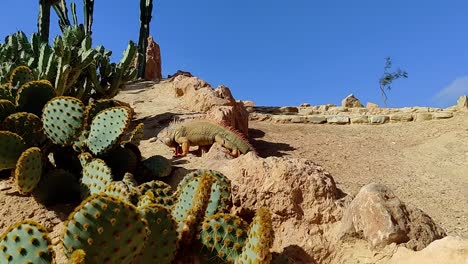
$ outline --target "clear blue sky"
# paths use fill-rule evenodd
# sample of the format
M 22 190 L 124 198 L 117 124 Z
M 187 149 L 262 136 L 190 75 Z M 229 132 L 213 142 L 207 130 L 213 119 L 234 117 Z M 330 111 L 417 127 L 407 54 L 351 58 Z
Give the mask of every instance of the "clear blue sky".
M 340 1 L 335 0 L 323 1 L 301 0 L 288 1 L 268 0 L 196 1 L 191 0 L 155 1 L 151 26 L 151 33 L 160 45 L 162 52 L 163 75 L 171 74 L 179 69 L 190 72 L 207 81 L 215 87 L 220 84 L 230 87 L 237 99 L 250 99 L 261 105 L 297 105 L 304 102 L 312 104 L 339 103 L 348 93 L 353 93 L 365 104 L 368 100 L 383 105 L 379 90 L 378 80 L 382 73 L 386 55 L 392 57 L 394 64 L 409 72 L 409 79 L 396 80 L 389 94 L 389 106 L 396 107 L 416 105 L 438 106 L 443 107 L 454 104 L 459 95 L 468 94 L 468 0 L 442 1 L 403 0 L 383 1 L 368 0 Z M 128 40 L 138 41 L 139 21 L 139 1 L 127 1 L 95 0 L 93 45 L 101 44 L 114 51 L 114 60 L 120 58 Z M 36 30 L 38 0 L 0 0 L 0 37 L 22 29 L 28 36 Z M 55 35 L 59 32 L 54 11 L 52 11 L 51 34 Z M 81 15 L 82 1 L 77 1 L 80 22 L 84 20 Z

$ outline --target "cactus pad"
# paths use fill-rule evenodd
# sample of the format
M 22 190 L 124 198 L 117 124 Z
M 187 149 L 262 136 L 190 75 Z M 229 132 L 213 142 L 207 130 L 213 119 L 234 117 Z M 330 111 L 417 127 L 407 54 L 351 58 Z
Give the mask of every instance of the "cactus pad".
M 30 220 L 26 220 L 18 223 L 10 227 L 0 238 L 0 263 L 26 263 L 43 264 L 52 263 L 54 254 L 51 248 L 51 243 L 44 228 L 39 224 Z
M 66 255 L 70 256 L 74 250 L 83 249 L 86 253 L 86 264 L 99 263 L 134 263 L 144 248 L 148 235 L 147 221 L 143 219 L 138 209 L 132 205 L 114 197 L 102 194 L 90 196 L 79 205 L 70 216 L 65 225 L 66 228 L 63 239 L 63 244 Z
M 0 85 L 0 100 L 7 100 L 13 103 L 14 101 L 15 103 L 15 99 L 12 94 L 10 88 L 5 85 Z
M 144 198 L 146 200 L 150 199 L 150 203 L 154 203 L 169 207 L 173 206 L 173 199 L 172 194 L 173 194 L 171 186 L 161 181 L 151 181 L 142 184 L 134 188 L 132 191 L 130 199 L 133 204 L 136 204 L 146 195 L 147 191 L 151 191 L 152 196 Z
M 83 175 L 81 179 L 82 193 L 82 197 L 86 197 L 93 194 L 99 193 L 104 191 L 105 189 L 113 180 L 111 170 L 106 164 L 103 160 L 97 158 L 91 160 L 87 162 L 82 162 L 82 166 L 83 168 L 82 173 Z M 88 158 L 89 153 L 79 154 L 80 162 L 87 158 Z
M 82 129 L 84 105 L 81 101 L 75 98 L 71 97 L 60 96 L 48 101 L 44 108 L 42 116 L 44 130 L 46 135 L 56 144 L 63 145 L 71 145 L 80 134 Z
M 242 253 L 242 248 L 244 247 L 247 236 L 248 224 L 241 218 L 237 216 L 221 213 L 205 218 L 201 226 L 199 234 L 197 236 L 201 243 L 211 251 L 216 253 L 226 263 L 233 263 L 236 258 Z
M 139 123 L 132 131 L 130 134 L 130 137 L 128 141 L 129 142 L 137 146 L 139 146 L 140 142 L 143 138 L 144 134 L 144 123 Z
M 141 263 L 151 263 L 170 264 L 174 258 L 177 251 L 178 245 L 177 238 L 176 223 L 173 219 L 169 210 L 161 205 L 152 204 L 139 209 L 147 221 L 150 231 L 150 235 L 146 244 L 146 246 L 139 261 Z
M 107 153 L 103 158 L 106 163 L 111 169 L 113 173 L 114 178 L 117 180 L 121 179 L 127 172 L 134 173 L 138 165 L 139 160 L 134 151 L 128 148 L 121 146 L 117 146 L 119 147 L 114 148 Z
M 34 198 L 41 203 L 47 206 L 52 205 L 59 203 L 68 203 L 72 202 L 79 201 L 80 197 L 80 187 L 79 182 L 75 175 L 65 170 L 61 169 L 53 169 L 44 174 L 33 192 Z
M 15 68 L 12 72 L 10 76 L 9 83 L 10 83 L 12 87 L 19 87 L 26 83 L 34 80 L 34 76 L 32 70 L 25 66 L 20 66 Z
M 0 131 L 0 170 L 6 169 L 10 169 L 15 168 L 18 159 L 21 155 L 26 149 L 26 145 L 24 141 L 21 137 L 14 133 L 7 131 Z
M 92 121 L 97 114 L 102 111 L 106 109 L 118 106 L 121 106 L 118 101 L 111 99 L 99 99 L 101 100 L 97 100 L 90 103 L 86 106 L 84 114 L 85 118 L 85 126 L 88 130 L 91 125 Z
M 25 194 L 32 192 L 38 183 L 41 177 L 42 173 L 43 165 L 42 158 L 42 154 L 40 149 L 36 147 L 31 147 L 23 152 L 19 158 L 16 164 L 15 174 L 15 184 L 17 188 L 20 193 Z
M 16 96 L 16 104 L 19 111 L 32 113 L 38 116 L 41 116 L 44 105 L 56 95 L 54 89 L 49 81 L 45 80 L 40 80 L 38 81 L 33 81 L 23 84 L 19 89 Z
M 43 132 L 41 119 L 37 116 L 33 114 L 25 112 L 20 112 L 9 115 L 4 121 L 3 124 L 3 129 L 13 132 L 17 134 L 22 137 L 28 146 L 36 146 L 44 141 L 45 137 Z
M 15 106 L 12 102 L 8 100 L 0 99 L 0 122 L 4 120 L 7 117 L 12 114 L 16 111 Z
M 270 263 L 272 256 L 270 250 L 273 243 L 274 237 L 274 232 L 273 234 L 271 215 L 267 208 L 259 208 L 250 226 L 248 233 L 248 237 L 246 241 L 246 245 L 242 251 L 242 253 L 238 258 L 236 262 L 240 264 L 247 263 L 257 263 L 266 264 Z
M 179 242 L 180 241 L 185 244 L 190 243 L 193 237 L 194 232 L 199 224 L 200 224 L 205 215 L 206 207 L 210 199 L 211 187 L 213 178 L 203 174 L 202 176 L 194 178 L 185 184 L 181 189 L 176 202 L 172 208 L 172 214 L 178 225 Z
M 144 169 L 148 171 L 152 176 L 152 178 L 157 177 L 155 178 L 160 178 L 169 176 L 172 171 L 172 166 L 171 161 L 164 157 L 159 155 L 154 155 L 142 161 L 142 165 L 144 166 Z
M 132 174 L 128 173 L 126 173 L 121 181 L 116 181 L 112 182 L 108 185 L 106 187 L 104 191 L 106 194 L 115 196 L 127 202 L 130 202 L 130 198 L 132 193 L 132 191 L 136 186 L 137 185 L 134 179 Z
M 94 118 L 91 124 L 90 133 L 88 139 L 88 147 L 93 154 L 97 155 L 101 154 L 111 148 L 120 138 L 128 127 L 132 119 L 131 109 L 126 107 L 120 106 L 106 109 L 98 113 Z

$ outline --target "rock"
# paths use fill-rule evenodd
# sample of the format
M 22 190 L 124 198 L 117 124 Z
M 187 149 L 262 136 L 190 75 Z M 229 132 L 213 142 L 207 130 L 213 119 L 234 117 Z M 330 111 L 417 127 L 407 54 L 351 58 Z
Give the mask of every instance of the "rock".
M 312 107 L 300 107 L 299 109 L 299 113 L 297 114 L 304 115 L 308 115 L 319 114 L 320 112 L 316 110 Z
M 351 116 L 350 119 L 351 124 L 365 124 L 369 123 L 369 121 L 368 116 Z
M 293 117 L 290 115 L 273 115 L 272 117 L 272 121 L 278 123 L 290 123 Z
M 307 122 L 307 118 L 304 116 L 294 116 L 293 118 L 292 116 L 291 123 L 305 123 Z
M 390 120 L 389 116 L 381 115 L 379 116 L 371 116 L 369 120 L 370 123 L 373 124 L 383 124 L 389 122 Z
M 323 124 L 327 122 L 327 118 L 324 116 L 318 116 L 313 115 L 305 117 L 307 118 L 307 122 L 315 124 Z
M 433 114 L 428 112 L 424 113 L 426 112 L 417 112 L 415 117 L 415 121 L 423 121 L 432 120 L 433 116 Z
M 361 188 L 361 189 L 344 213 L 342 220 L 340 235 L 341 238 L 350 237 L 357 237 L 366 239 L 373 247 L 382 247 L 394 243 L 398 244 L 408 242 L 408 247 L 421 249 L 434 240 L 445 236 L 445 232 L 433 222 L 431 218 L 418 209 L 408 207 L 399 200 L 390 189 L 381 184 L 371 183 Z
M 406 122 L 413 121 L 413 117 L 412 113 L 398 113 L 390 115 L 390 121 L 401 122 Z
M 457 101 L 457 108 L 458 106 L 459 110 L 462 110 L 467 111 L 468 109 L 468 96 L 466 95 L 462 95 L 462 97 L 461 95 Z
M 256 106 L 255 102 L 254 102 L 250 100 L 241 100 L 238 102 L 242 102 L 245 107 L 252 107 Z
M 350 111 L 352 113 L 363 114 L 368 112 L 368 109 L 367 108 L 357 107 L 355 108 L 351 108 Z
M 162 79 L 162 71 L 161 60 L 160 47 L 154 40 L 152 36 L 148 37 L 148 45 L 146 51 L 146 64 L 145 68 L 144 79 L 147 80 L 158 81 Z
M 343 99 L 341 103 L 342 107 L 350 107 L 348 108 L 357 107 L 363 107 L 362 103 L 352 94 L 349 95 Z
M 318 109 L 319 111 L 324 112 L 328 110 L 330 106 L 328 105 L 320 105 Z
M 176 73 L 172 75 L 168 75 L 168 78 L 171 82 L 175 77 L 179 76 L 194 77 L 190 72 L 178 70 L 177 71 Z
M 207 153 L 200 153 L 202 154 L 204 158 L 211 160 L 226 160 L 233 159 L 233 158 L 226 149 L 219 144 L 215 142 L 211 147 Z
M 436 112 L 434 113 L 433 114 L 433 118 L 436 119 L 444 119 L 451 118 L 453 117 L 453 113 L 449 112 Z
M 348 108 L 346 107 L 338 107 L 334 106 L 336 107 L 329 107 L 328 112 L 330 112 L 332 114 L 337 114 L 343 112 L 348 112 Z
M 327 123 L 332 124 L 348 124 L 350 122 L 350 118 L 347 116 L 332 116 L 327 118 Z
M 468 239 L 463 239 L 459 237 L 448 236 L 439 240 L 434 241 L 425 248 L 420 251 L 416 252 L 403 247 L 398 247 L 397 251 L 393 255 L 389 262 L 391 264 L 414 264 L 418 263 L 433 264 L 452 264 L 457 263 L 464 264 L 468 264 Z
M 212 89 L 211 85 L 209 84 L 205 81 L 196 77 L 189 77 L 185 75 L 178 75 L 174 77 L 172 81 L 176 96 L 179 97 L 184 96 L 188 94 L 198 90 L 204 88 Z M 204 109 L 202 110 L 206 110 L 208 109 Z
M 308 103 L 302 103 L 302 105 L 301 103 L 299 107 L 308 107 L 312 106 Z
M 367 102 L 366 107 L 368 109 L 374 109 L 379 108 L 379 105 L 371 102 Z
M 280 107 L 279 109 L 280 113 L 287 115 L 293 115 L 299 113 L 299 109 L 297 107 L 287 106 L 283 106 L 285 107 Z

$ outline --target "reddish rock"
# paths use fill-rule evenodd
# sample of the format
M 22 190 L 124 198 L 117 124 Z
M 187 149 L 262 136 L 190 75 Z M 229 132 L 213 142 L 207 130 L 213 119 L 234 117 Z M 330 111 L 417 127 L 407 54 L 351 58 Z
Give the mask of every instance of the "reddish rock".
M 158 81 L 162 79 L 162 69 L 161 62 L 160 47 L 154 40 L 152 36 L 148 37 L 148 45 L 146 51 L 146 64 L 144 78 L 146 80 Z

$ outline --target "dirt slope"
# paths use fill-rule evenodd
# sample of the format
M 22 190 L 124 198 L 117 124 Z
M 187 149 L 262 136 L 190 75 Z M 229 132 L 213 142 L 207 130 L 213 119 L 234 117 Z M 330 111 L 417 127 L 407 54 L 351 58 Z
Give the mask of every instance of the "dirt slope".
M 344 126 L 301 124 L 282 124 L 259 122 L 250 122 L 252 141 L 261 156 L 274 156 L 289 155 L 295 157 L 308 158 L 321 165 L 332 174 L 340 188 L 347 193 L 355 195 L 361 187 L 371 182 L 377 182 L 385 184 L 395 191 L 401 200 L 412 204 L 426 212 L 450 234 L 468 237 L 468 115 L 463 115 L 447 120 L 388 124 L 375 126 L 365 125 L 348 125 Z

